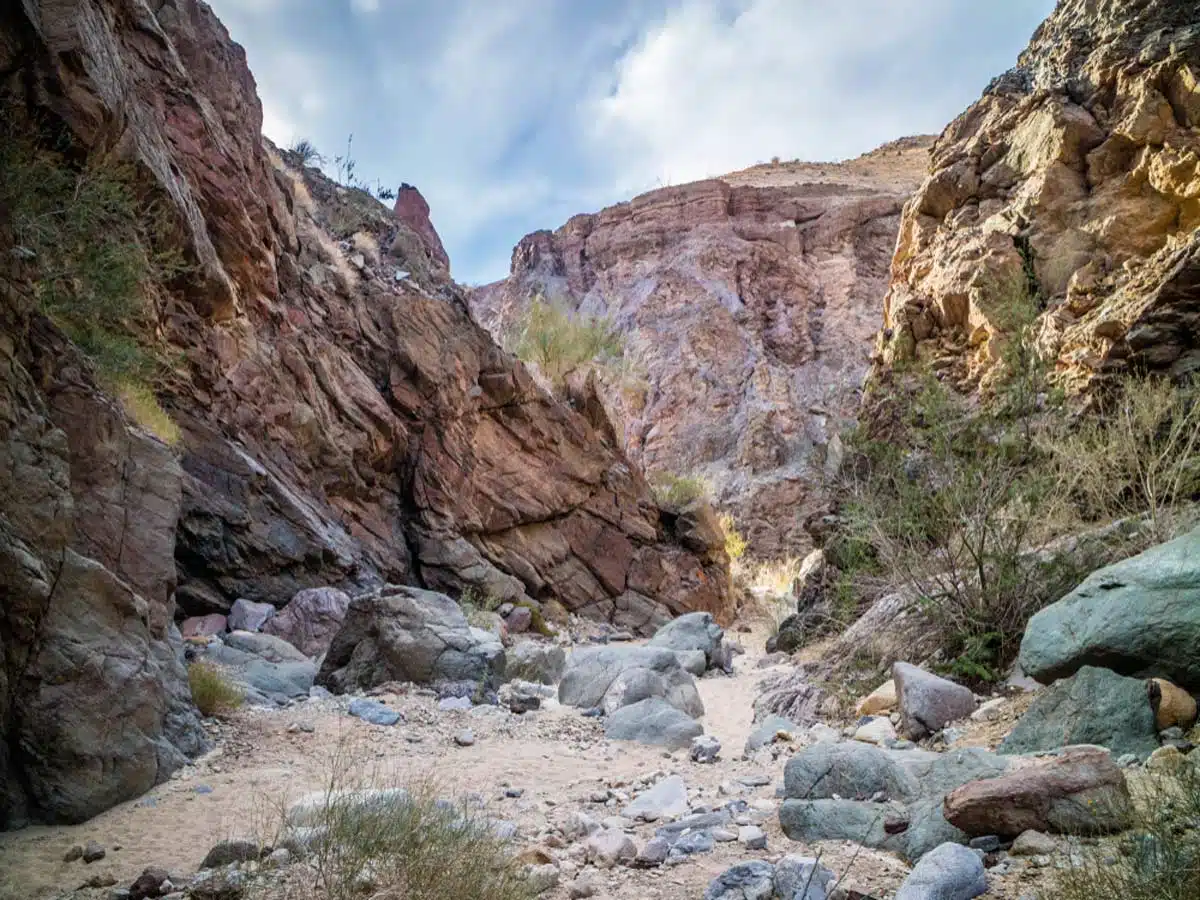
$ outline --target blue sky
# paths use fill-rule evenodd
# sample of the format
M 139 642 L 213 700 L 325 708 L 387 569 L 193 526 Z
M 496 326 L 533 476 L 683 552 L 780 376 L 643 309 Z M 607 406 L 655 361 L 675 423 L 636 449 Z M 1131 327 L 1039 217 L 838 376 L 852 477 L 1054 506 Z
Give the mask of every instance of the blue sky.
M 388 0 L 208 0 L 249 56 L 265 107 L 264 131 L 280 145 L 309 137 L 327 157 L 342 152 L 351 133 L 360 177 L 394 187 L 405 180 L 425 194 L 458 280 L 483 283 L 506 275 L 512 246 L 530 230 L 557 227 L 575 213 L 590 212 L 653 187 L 717 175 L 772 158 L 830 160 L 851 157 L 902 135 L 938 131 L 974 100 L 991 78 L 1010 67 L 1038 24 L 1054 8 L 1051 0 Z

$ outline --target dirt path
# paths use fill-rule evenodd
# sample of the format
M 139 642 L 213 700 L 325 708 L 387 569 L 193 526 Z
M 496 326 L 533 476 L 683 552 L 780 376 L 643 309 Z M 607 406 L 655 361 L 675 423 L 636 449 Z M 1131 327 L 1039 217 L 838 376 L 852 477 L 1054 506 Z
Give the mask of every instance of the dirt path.
M 601 897 L 685 900 L 700 897 L 709 880 L 733 863 L 753 858 L 775 860 L 788 853 L 810 854 L 811 848 L 787 840 L 779 830 L 774 786 L 780 784 L 785 757 L 766 764 L 739 758 L 751 728 L 757 683 L 769 670 L 758 669 L 762 636 L 741 634 L 750 652 L 737 659 L 734 677 L 707 677 L 697 682 L 706 708 L 705 729 L 720 739 L 724 750 L 717 765 L 692 764 L 685 751 L 667 755 L 659 749 L 603 739 L 601 724 L 555 704 L 519 718 L 492 706 L 465 712 L 441 712 L 432 698 L 416 692 L 379 698 L 403 713 L 406 721 L 390 729 L 371 726 L 345 715 L 338 700 L 311 700 L 284 710 L 247 709 L 219 729 L 218 749 L 143 797 L 115 808 L 80 826 L 38 827 L 0 835 L 0 898 L 35 900 L 65 895 L 94 876 L 110 877 L 124 887 L 151 864 L 184 874 L 194 872 L 213 843 L 228 837 L 255 837 L 269 841 L 277 808 L 309 792 L 323 790 L 339 759 L 379 785 L 432 777 L 448 793 L 480 795 L 494 816 L 518 823 L 522 840 L 534 846 L 574 809 L 598 819 L 619 814 L 623 801 L 593 802 L 592 794 L 610 789 L 619 791 L 651 773 L 679 773 L 687 782 L 694 805 L 728 803 L 731 791 L 766 811 L 767 852 L 754 853 L 736 844 L 718 844 L 714 852 L 695 856 L 681 865 L 650 870 L 618 869 L 600 873 Z M 897 886 L 908 869 L 891 856 L 846 845 L 826 845 L 822 861 L 837 872 L 853 865 L 846 884 L 883 897 Z M 90 865 L 62 860 L 68 848 L 94 839 L 109 849 L 106 858 Z M 749 775 L 769 775 L 772 785 L 744 790 L 735 779 Z M 564 899 L 573 863 L 566 862 L 563 884 L 543 896 L 550 900 Z M 457 747 L 453 736 L 469 727 L 477 740 L 471 747 Z M 633 837 L 640 847 L 653 835 L 653 825 L 639 825 Z M 525 791 L 519 799 L 504 798 L 507 787 Z

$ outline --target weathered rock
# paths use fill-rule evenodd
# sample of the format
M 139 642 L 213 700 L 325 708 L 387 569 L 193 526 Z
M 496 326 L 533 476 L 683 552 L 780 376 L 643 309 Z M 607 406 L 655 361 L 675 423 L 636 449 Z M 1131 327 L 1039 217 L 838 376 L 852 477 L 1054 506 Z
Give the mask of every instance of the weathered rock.
M 1047 856 L 1057 852 L 1059 845 L 1055 839 L 1043 833 L 1036 831 L 1025 831 L 1015 839 L 1009 852 L 1014 856 Z
M 606 381 L 580 399 L 611 423 L 615 441 L 651 473 L 705 472 L 755 554 L 779 558 L 811 542 L 802 520 L 820 504 L 822 470 L 836 461 L 836 423 L 853 414 L 866 360 L 852 349 L 867 346 L 878 319 L 878 300 L 885 287 L 902 203 L 924 176 L 928 139 L 907 139 L 841 165 L 790 163 L 758 167 L 710 180 L 653 191 L 592 215 L 574 216 L 559 230 L 530 233 L 514 249 L 509 280 L 473 291 L 468 298 L 475 317 L 498 336 L 520 317 L 534 294 L 595 314 L 609 316 L 623 334 L 628 352 L 636 354 L 648 385 L 644 392 L 622 392 Z
M 1015 836 L 1029 830 L 1080 835 L 1093 835 L 1123 830 L 1131 824 L 1132 808 L 1124 776 L 1107 751 L 1088 748 L 1073 748 L 1059 756 L 1036 761 L 995 778 L 967 783 L 946 795 L 944 813 L 947 820 L 969 835 Z
M 896 688 L 897 703 L 901 716 L 901 733 L 909 739 L 918 740 L 938 731 L 951 722 L 968 717 L 976 707 L 974 694 L 967 688 L 906 663 L 896 662 L 891 669 Z
M 789 855 L 776 863 L 774 874 L 774 896 L 791 900 L 826 900 L 828 890 L 836 881 L 835 873 L 820 865 L 819 859 Z
M 659 647 L 681 653 L 702 652 L 706 664 L 699 674 L 709 667 L 721 668 L 725 658 L 721 651 L 725 632 L 715 621 L 710 613 L 697 612 L 678 617 L 660 628 L 648 642 L 648 646 Z
M 400 713 L 379 702 L 363 698 L 356 698 L 350 702 L 348 709 L 350 714 L 371 724 L 383 726 L 393 726 L 403 718 Z
M 616 647 L 602 647 L 578 649 L 571 654 L 559 688 L 559 699 L 562 704 L 587 709 L 601 706 L 609 715 L 622 707 L 650 698 L 661 698 L 692 718 L 702 717 L 704 710 L 692 676 L 683 670 L 673 652 L 657 648 L 630 646 Z
M 929 852 L 917 863 L 896 894 L 895 900 L 970 900 L 988 891 L 988 885 L 982 861 L 977 853 L 957 843 L 946 843 Z
M 897 737 L 896 731 L 888 717 L 874 717 L 858 725 L 854 733 L 853 739 L 882 746 L 886 746 L 895 741 Z
M 200 869 L 214 869 L 236 863 L 258 860 L 261 855 L 261 848 L 256 841 L 230 839 L 219 842 L 211 848 L 200 865 Z
M 668 858 L 671 848 L 667 840 L 661 837 L 655 837 L 646 843 L 639 852 L 633 863 L 636 868 L 655 868 L 664 864 Z
M 84 863 L 92 863 L 105 858 L 106 854 L 106 848 L 94 840 L 89 840 L 85 846 L 81 857 Z
M 265 623 L 263 630 L 267 633 L 281 638 L 311 657 L 317 657 L 326 652 L 343 623 L 350 605 L 350 597 L 342 591 L 332 588 L 314 588 L 300 591 L 274 616 Z
M 500 642 L 487 633 L 471 628 L 456 602 L 443 594 L 409 587 L 392 586 L 354 599 L 321 667 L 318 681 L 336 691 L 370 688 L 388 681 L 429 683 L 440 680 L 486 682 L 497 680 L 503 676 L 505 657 Z
M 566 666 L 566 653 L 561 646 L 543 641 L 527 640 L 516 643 L 506 651 L 505 677 L 549 685 L 557 684 L 561 679 Z
M 608 869 L 620 864 L 630 864 L 637 855 L 637 847 L 633 840 L 622 831 L 610 830 L 602 830 L 590 835 L 585 844 L 587 860 L 599 869 Z
M 1200 644 L 1200 560 L 1200 528 L 1174 540 L 1094 572 L 1070 594 L 1035 615 L 1030 621 L 1021 644 L 1020 663 L 1027 673 L 1045 684 L 1071 675 L 1084 666 L 1100 666 L 1128 676 L 1160 676 L 1188 689 L 1200 691 L 1200 663 L 1193 649 Z
M 788 719 L 780 716 L 770 715 L 762 720 L 751 733 L 746 742 L 744 751 L 747 756 L 761 747 L 769 745 L 778 739 L 780 735 L 786 735 L 789 740 L 794 736 L 801 733 L 803 729 Z
M 1156 727 L 1160 732 L 1174 726 L 1186 730 L 1196 723 L 1197 716 L 1197 706 L 1195 698 L 1186 691 L 1164 679 L 1151 679 L 1148 685 L 1150 701 L 1155 714 Z
M 762 861 L 752 861 L 735 865 L 711 881 L 704 894 L 704 900 L 771 900 L 775 891 L 773 865 Z
M 182 636 L 186 639 L 190 638 L 205 637 L 222 634 L 227 630 L 227 617 L 216 613 L 203 616 L 184 619 L 180 626 Z
M 890 679 L 860 700 L 856 706 L 856 712 L 863 716 L 872 716 L 891 712 L 899 704 L 895 679 Z
M 753 825 L 748 825 L 739 827 L 738 836 L 738 842 L 750 850 L 765 850 L 767 845 L 767 837 L 765 832 L 759 826 Z
M 169 873 L 165 869 L 157 867 L 147 867 L 132 884 L 129 889 L 129 900 L 152 900 L 162 895 L 164 883 L 169 881 Z
M 300 650 L 281 638 L 266 634 L 259 634 L 246 631 L 234 631 L 224 637 L 223 642 L 226 646 L 242 652 L 251 654 L 272 663 L 296 662 L 310 663 L 308 657 Z
M 677 818 L 688 811 L 687 787 L 682 778 L 678 776 L 669 776 L 658 781 L 623 809 L 622 814 L 628 818 L 649 821 L 656 821 L 666 818 Z
M 756 722 L 770 716 L 779 716 L 804 726 L 814 726 L 822 717 L 822 709 L 830 698 L 828 692 L 804 665 L 767 676 L 760 684 L 760 693 L 754 702 L 754 715 Z
M 691 760 L 698 763 L 715 763 L 721 751 L 721 743 L 717 737 L 710 735 L 702 735 L 692 739 L 689 752 Z
M 1075 676 L 1056 683 L 1039 695 L 998 749 L 999 753 L 1015 754 L 1054 750 L 1071 745 L 1090 744 L 1106 747 L 1117 757 L 1131 753 L 1144 760 L 1158 745 L 1157 733 L 1145 681 L 1121 676 L 1105 669 L 1084 666 Z
M 265 623 L 276 613 L 275 607 L 267 603 L 258 603 L 242 598 L 234 601 L 228 616 L 228 627 L 231 632 L 237 631 L 256 632 L 260 631 Z

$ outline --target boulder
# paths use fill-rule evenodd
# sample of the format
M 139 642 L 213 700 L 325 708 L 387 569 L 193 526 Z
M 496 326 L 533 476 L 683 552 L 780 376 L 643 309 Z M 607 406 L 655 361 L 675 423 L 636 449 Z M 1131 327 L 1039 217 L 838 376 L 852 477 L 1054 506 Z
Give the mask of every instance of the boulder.
M 1197 705 L 1195 699 L 1186 691 L 1164 679 L 1156 678 L 1150 680 L 1147 686 L 1152 707 L 1155 714 L 1156 728 L 1160 731 L 1173 727 L 1177 727 L 1187 730 L 1197 721 Z
M 647 645 L 671 650 L 681 653 L 688 653 L 698 651 L 704 654 L 706 664 L 705 668 L 720 667 L 726 660 L 726 655 L 721 652 L 724 635 L 724 631 L 715 621 L 710 612 L 693 612 L 679 617 L 662 626 L 650 640 Z
M 1058 851 L 1059 847 L 1058 842 L 1053 838 L 1043 833 L 1036 831 L 1025 831 L 1014 840 L 1009 853 L 1014 857 L 1047 856 Z
M 559 688 L 559 699 L 562 704 L 586 709 L 601 707 L 610 715 L 621 707 L 654 697 L 663 699 L 689 716 L 697 718 L 703 715 L 704 709 L 692 676 L 682 669 L 674 652 L 662 648 L 631 646 L 605 646 L 575 650 L 570 657 Z
M 228 626 L 231 631 L 239 631 L 258 632 L 268 620 L 276 614 L 276 608 L 269 603 L 257 602 L 239 598 L 233 604 L 228 617 Z
M 1150 703 L 1145 680 L 1120 676 L 1108 670 L 1085 666 L 1073 677 L 1057 682 L 1038 696 L 997 750 L 1004 755 L 1052 751 L 1071 745 L 1088 744 L 1106 747 L 1117 757 L 1129 753 L 1143 760 L 1158 747 L 1154 713 Z
M 896 683 L 894 679 L 890 679 L 860 700 L 856 706 L 856 712 L 861 716 L 871 716 L 888 713 L 896 708 L 898 701 Z
M 200 869 L 211 869 L 226 866 L 231 864 L 258 860 L 261 855 L 261 847 L 256 841 L 237 839 L 221 840 L 211 848 L 200 865 Z
M 756 726 L 747 739 L 744 750 L 746 756 L 758 749 L 775 742 L 781 734 L 786 735 L 790 738 L 801 733 L 803 729 L 787 718 L 775 715 L 768 715 Z
M 951 722 L 968 717 L 975 709 L 975 695 L 967 688 L 906 663 L 898 662 L 893 665 L 892 673 L 896 688 L 897 702 L 901 717 L 901 733 L 909 739 L 918 740 L 938 731 Z
M 896 740 L 897 734 L 889 718 L 884 716 L 870 717 L 860 722 L 853 735 L 855 740 L 878 745 L 885 746 Z
M 314 683 L 316 668 L 312 661 L 274 663 L 260 659 L 256 659 L 233 671 L 233 676 L 247 688 L 247 700 L 254 704 L 262 705 L 267 704 L 284 705 L 287 700 L 307 698 Z
M 689 754 L 692 761 L 704 764 L 717 762 L 721 749 L 721 744 L 718 738 L 712 735 L 702 735 L 692 739 Z
M 995 835 L 1014 837 L 1028 830 L 1088 836 L 1122 830 L 1131 824 L 1131 801 L 1123 773 L 1106 750 L 1084 747 L 1069 749 L 1059 756 L 1038 760 L 995 778 L 967 783 L 946 795 L 944 809 L 945 819 L 970 836 Z
M 771 900 L 775 893 L 774 876 L 774 867 L 769 863 L 762 861 L 750 861 L 735 865 L 712 880 L 705 891 L 703 900 Z
M 326 652 L 345 620 L 351 601 L 347 594 L 333 587 L 305 589 L 296 593 L 282 610 L 268 620 L 262 627 L 263 632 L 282 638 L 311 657 L 317 657 Z
M 299 662 L 310 663 L 309 658 L 300 650 L 281 638 L 266 634 L 254 633 L 247 631 L 235 631 L 224 636 L 223 642 L 226 646 L 274 663 Z
M 888 750 L 855 741 L 839 743 L 820 743 L 803 749 L 790 758 L 784 770 L 784 800 L 778 817 L 786 835 L 795 840 L 850 840 L 873 848 L 894 851 L 913 861 L 945 841 L 965 842 L 969 836 L 947 821 L 942 812 L 946 794 L 967 782 L 1000 776 L 1013 767 L 1011 760 L 976 748 L 937 753 L 919 750 Z
M 710 666 L 704 652 L 697 650 L 691 651 L 674 651 L 681 667 L 690 674 L 697 677 L 704 675 Z
M 506 651 L 505 678 L 551 685 L 556 684 L 561 679 L 566 666 L 566 654 L 561 646 L 549 642 L 533 640 L 525 640 L 515 644 Z
M 644 791 L 621 811 L 626 818 L 651 821 L 682 816 L 688 811 L 688 794 L 686 784 L 680 776 L 674 775 L 659 780 L 651 787 Z
M 181 634 L 184 639 L 207 637 L 223 634 L 227 627 L 227 617 L 221 614 L 215 613 L 202 616 L 185 618 L 180 625 Z
M 600 869 L 607 869 L 622 863 L 627 864 L 633 861 L 637 855 L 637 848 L 632 839 L 621 830 L 605 829 L 592 834 L 584 844 L 587 860 Z
M 768 653 L 782 653 L 789 654 L 803 647 L 813 639 L 809 628 L 810 617 L 794 613 L 784 618 L 780 623 L 775 633 L 767 640 L 765 648 Z
M 929 852 L 917 863 L 896 894 L 894 900 L 969 900 L 987 892 L 988 885 L 982 860 L 976 852 L 956 843 L 946 843 Z
M 820 865 L 819 859 L 788 854 L 775 865 L 774 880 L 775 897 L 791 900 L 826 900 L 832 885 L 836 883 L 835 873 Z
M 471 628 L 457 604 L 447 595 L 406 586 L 390 586 L 353 600 L 322 664 L 318 681 L 336 692 L 365 689 L 390 681 L 430 684 L 437 681 L 491 682 L 503 677 L 505 658 L 501 643 L 486 632 Z
M 1018 658 L 1025 672 L 1045 684 L 1071 675 L 1086 666 L 1101 666 L 1128 676 L 1160 676 L 1188 690 L 1200 692 L 1200 657 L 1195 648 L 1200 645 L 1200 527 L 1189 533 L 1093 573 L 1064 598 L 1034 615 L 1027 626 Z
M 653 697 L 619 708 L 605 719 L 605 736 L 612 740 L 624 740 L 665 747 L 672 750 L 688 748 L 694 739 L 703 734 L 702 725 L 661 698 Z

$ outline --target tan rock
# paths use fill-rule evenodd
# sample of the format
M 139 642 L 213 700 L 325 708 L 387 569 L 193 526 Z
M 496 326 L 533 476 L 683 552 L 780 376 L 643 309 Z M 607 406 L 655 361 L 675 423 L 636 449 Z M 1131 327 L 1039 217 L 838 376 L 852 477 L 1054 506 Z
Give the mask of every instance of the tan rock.
M 896 685 L 894 680 L 890 679 L 860 700 L 856 706 L 856 711 L 859 716 L 876 715 L 890 712 L 897 707 L 898 699 Z
M 1190 693 L 1167 680 L 1159 678 L 1149 680 L 1148 687 L 1151 703 L 1155 711 L 1156 725 L 1160 731 L 1170 727 L 1177 726 L 1185 730 L 1189 729 L 1197 720 L 1197 703 Z
M 1187 758 L 1176 746 L 1168 745 L 1159 748 L 1152 752 L 1146 763 L 1146 769 L 1153 771 L 1172 774 L 1177 773 L 1187 764 Z

